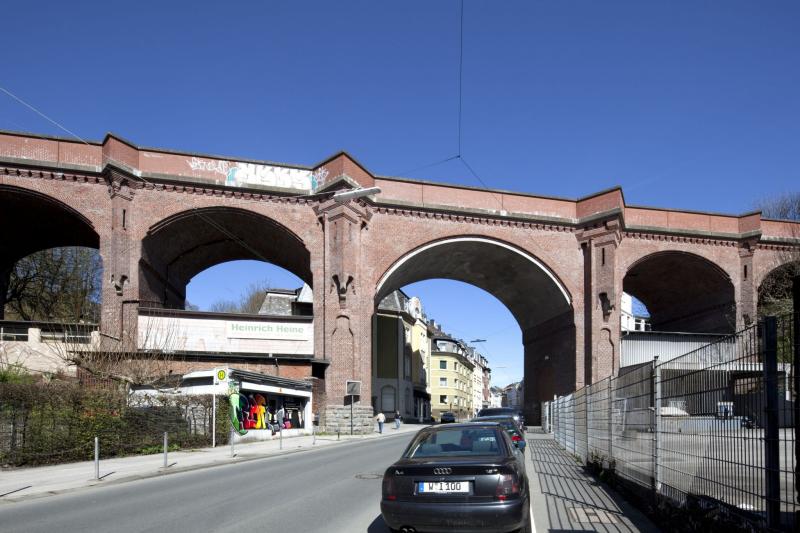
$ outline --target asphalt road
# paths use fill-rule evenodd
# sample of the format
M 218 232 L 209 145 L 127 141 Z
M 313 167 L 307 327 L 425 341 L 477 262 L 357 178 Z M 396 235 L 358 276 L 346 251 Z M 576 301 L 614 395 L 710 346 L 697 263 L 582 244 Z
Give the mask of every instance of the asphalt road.
M 113 531 L 118 532 L 223 532 L 264 531 L 272 533 L 289 532 L 348 532 L 388 533 L 379 509 L 382 471 L 398 458 L 413 435 L 408 434 L 223 466 L 96 488 L 15 503 L 0 503 L 0 530 L 6 533 Z

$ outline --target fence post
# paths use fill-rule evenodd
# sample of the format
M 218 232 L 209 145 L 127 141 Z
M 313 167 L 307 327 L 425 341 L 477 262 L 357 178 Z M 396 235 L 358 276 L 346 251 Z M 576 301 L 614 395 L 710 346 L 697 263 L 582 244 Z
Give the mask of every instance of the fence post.
M 661 404 L 662 400 L 661 393 L 661 371 L 658 359 L 656 355 L 653 362 L 654 378 L 654 396 L 655 417 L 654 462 L 654 489 L 656 496 L 660 490 L 661 478 L 661 465 L 659 459 L 660 453 L 662 421 Z
M 212 448 L 215 448 L 216 444 L 216 392 L 212 396 Z
M 777 530 L 780 526 L 780 467 L 778 400 L 777 360 L 777 317 L 765 317 L 764 322 L 763 342 L 764 364 L 764 380 L 766 400 L 764 441 L 765 457 L 765 478 L 767 521 L 768 528 Z
M 95 479 L 98 480 L 100 479 L 99 470 L 99 438 L 97 435 L 94 440 L 94 457 L 95 475 Z
M 793 400 L 793 419 L 792 424 L 794 429 L 795 461 L 795 465 L 800 464 L 800 431 L 797 430 L 800 426 L 800 275 L 793 277 L 793 323 L 792 332 L 794 344 L 792 363 L 793 387 L 794 391 Z M 796 467 L 794 473 L 795 479 L 796 501 L 800 504 L 800 473 Z

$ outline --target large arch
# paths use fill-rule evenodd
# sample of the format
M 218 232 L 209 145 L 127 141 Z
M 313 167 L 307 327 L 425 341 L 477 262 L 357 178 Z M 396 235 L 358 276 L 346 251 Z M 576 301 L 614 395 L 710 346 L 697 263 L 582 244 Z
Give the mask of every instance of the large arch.
M 3 239 L 0 239 L 0 320 L 4 317 L 5 302 L 11 270 L 19 260 L 39 251 L 61 247 L 82 247 L 99 249 L 100 238 L 94 224 L 80 212 L 61 201 L 45 194 L 28 189 L 5 185 L 0 185 L 0 227 L 4 228 Z
M 195 275 L 212 266 L 233 260 L 250 259 L 269 262 L 288 270 L 313 287 L 309 250 L 301 238 L 281 224 L 263 215 L 244 209 L 229 207 L 210 207 L 186 210 L 171 216 L 151 226 L 142 242 L 142 251 L 139 270 L 140 298 L 147 305 L 183 308 L 185 304 L 186 286 Z
M 735 287 L 728 273 L 716 264 L 702 256 L 682 251 L 661 251 L 641 257 L 629 267 L 623 279 L 623 290 L 641 300 L 649 310 L 652 329 L 656 331 L 674 331 L 698 333 L 732 333 L 736 327 L 736 308 Z
M 428 243 L 409 252 L 399 259 L 383 274 L 378 282 L 375 293 L 376 303 L 393 290 L 414 282 L 435 278 L 451 279 L 472 284 L 494 295 L 509 308 L 523 330 L 542 323 L 570 310 L 573 301 L 565 286 L 543 262 L 527 252 L 500 240 L 474 236 L 448 238 Z M 546 305 L 541 306 L 531 305 L 529 294 L 539 295 Z
M 522 331 L 525 359 L 525 390 L 524 409 L 531 422 L 538 420 L 540 400 L 551 398 L 554 393 L 567 393 L 575 388 L 577 367 L 576 332 L 573 298 L 565 285 L 545 263 L 529 252 L 502 240 L 470 235 L 440 239 L 426 243 L 408 252 L 398 259 L 385 271 L 376 284 L 374 303 L 376 307 L 387 294 L 408 284 L 428 279 L 440 278 L 461 281 L 483 289 L 494 296 L 507 307 L 518 323 Z

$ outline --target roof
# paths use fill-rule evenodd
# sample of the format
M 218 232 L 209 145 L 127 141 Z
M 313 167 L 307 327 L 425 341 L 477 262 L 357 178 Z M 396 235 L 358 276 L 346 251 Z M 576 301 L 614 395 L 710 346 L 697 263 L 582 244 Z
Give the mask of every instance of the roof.
M 397 290 L 393 291 L 381 300 L 378 307 L 379 310 L 388 310 L 398 312 L 405 312 L 407 307 L 406 305 L 410 298 L 400 289 Z
M 296 380 L 237 369 L 230 369 L 230 374 L 231 378 L 240 380 L 244 379 L 251 382 L 266 385 L 270 385 L 285 388 L 310 391 L 312 390 L 312 385 L 305 381 Z

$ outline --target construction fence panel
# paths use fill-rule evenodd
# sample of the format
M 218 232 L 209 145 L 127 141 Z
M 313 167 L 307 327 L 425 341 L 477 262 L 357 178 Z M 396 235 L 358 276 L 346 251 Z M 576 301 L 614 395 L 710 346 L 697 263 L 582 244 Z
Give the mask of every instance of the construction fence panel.
M 612 433 L 611 444 L 616 474 L 622 479 L 644 487 L 652 488 L 654 475 L 655 431 L 655 419 L 653 411 L 653 365 L 645 364 L 630 370 L 614 379 L 612 390 Z
M 584 464 L 588 458 L 588 441 L 587 418 L 587 387 L 583 387 L 574 393 L 574 434 L 575 438 L 574 453 Z
M 611 376 L 587 387 L 587 423 L 588 445 L 588 461 L 597 463 L 607 466 L 611 458 L 610 440 L 611 436 L 611 411 L 610 394 Z
M 574 455 L 576 450 L 575 443 L 575 402 L 574 393 L 563 397 L 563 403 L 562 407 L 564 431 L 564 445 L 566 450 L 570 453 Z

